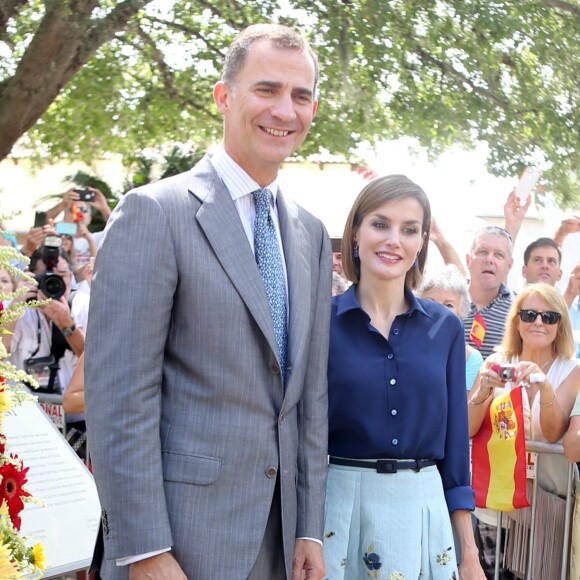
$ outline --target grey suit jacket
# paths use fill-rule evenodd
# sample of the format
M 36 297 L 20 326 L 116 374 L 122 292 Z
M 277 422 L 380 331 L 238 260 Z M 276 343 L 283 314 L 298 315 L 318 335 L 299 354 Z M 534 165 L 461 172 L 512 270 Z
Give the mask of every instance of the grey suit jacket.
M 321 222 L 279 194 L 277 200 L 289 287 L 288 358 L 286 384 L 283 388 L 269 306 L 257 265 L 230 194 L 206 157 L 189 172 L 134 190 L 125 196 L 109 220 L 95 266 L 85 356 L 86 407 L 90 449 L 103 513 L 105 556 L 101 573 L 104 578 L 127 578 L 127 568 L 116 568 L 114 559 L 170 547 L 189 579 L 243 579 L 249 574 L 261 544 L 277 477 L 280 481 L 286 570 L 290 573 L 294 541 L 298 537 L 322 538 L 327 454 L 327 391 L 326 376 L 331 288 L 331 257 L 329 240 Z

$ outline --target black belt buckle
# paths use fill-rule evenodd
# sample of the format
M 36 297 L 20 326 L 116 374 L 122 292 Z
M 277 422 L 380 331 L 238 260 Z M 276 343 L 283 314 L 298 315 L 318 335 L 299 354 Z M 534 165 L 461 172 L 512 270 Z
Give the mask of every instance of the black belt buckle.
M 377 473 L 386 474 L 390 474 L 397 473 L 397 461 L 389 460 L 377 460 Z

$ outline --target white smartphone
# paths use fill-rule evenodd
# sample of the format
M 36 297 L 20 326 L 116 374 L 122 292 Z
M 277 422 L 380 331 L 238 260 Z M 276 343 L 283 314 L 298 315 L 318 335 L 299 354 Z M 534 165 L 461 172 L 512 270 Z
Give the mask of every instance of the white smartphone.
M 540 170 L 534 167 L 527 167 L 523 172 L 517 185 L 515 191 L 516 195 L 522 200 L 526 200 L 531 194 L 541 174 Z

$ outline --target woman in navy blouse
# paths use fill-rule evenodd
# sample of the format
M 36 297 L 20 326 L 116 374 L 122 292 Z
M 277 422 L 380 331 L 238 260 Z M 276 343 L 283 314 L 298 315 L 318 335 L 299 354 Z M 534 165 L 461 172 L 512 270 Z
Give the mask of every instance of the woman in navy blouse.
M 327 576 L 330 580 L 369 578 L 396 580 L 425 578 L 484 580 L 472 531 L 470 512 L 475 507 L 470 481 L 465 375 L 465 346 L 462 323 L 446 306 L 415 298 L 412 291 L 419 285 L 426 261 L 431 215 L 429 202 L 423 190 L 402 174 L 375 179 L 361 191 L 348 217 L 342 241 L 343 269 L 353 284 L 343 295 L 333 297 L 329 357 L 329 460 L 324 547 Z M 461 564 L 458 576 L 451 520 L 461 548 Z

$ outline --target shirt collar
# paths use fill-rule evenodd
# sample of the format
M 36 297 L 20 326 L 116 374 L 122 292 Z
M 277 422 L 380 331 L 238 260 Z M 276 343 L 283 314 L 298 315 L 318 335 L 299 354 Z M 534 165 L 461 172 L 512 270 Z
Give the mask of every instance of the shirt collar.
M 498 296 L 506 296 L 511 294 L 511 290 L 503 283 L 501 283 L 500 286 L 499 293 L 498 291 Z
M 252 177 L 233 160 L 225 150 L 223 146 L 219 144 L 211 158 L 211 162 L 219 176 L 224 183 L 234 201 L 246 195 L 250 194 L 261 187 Z M 273 182 L 265 188 L 271 191 L 275 205 L 278 188 L 278 177 L 276 177 Z
M 337 315 L 339 316 L 351 310 L 358 309 L 362 311 L 361 307 L 355 292 L 356 290 L 356 284 L 352 284 L 343 294 L 338 297 Z M 430 315 L 424 308 L 421 303 L 411 291 L 406 286 L 404 292 L 407 300 L 410 304 L 409 309 L 403 314 L 409 316 L 414 313 L 412 312 L 418 311 L 429 317 Z

